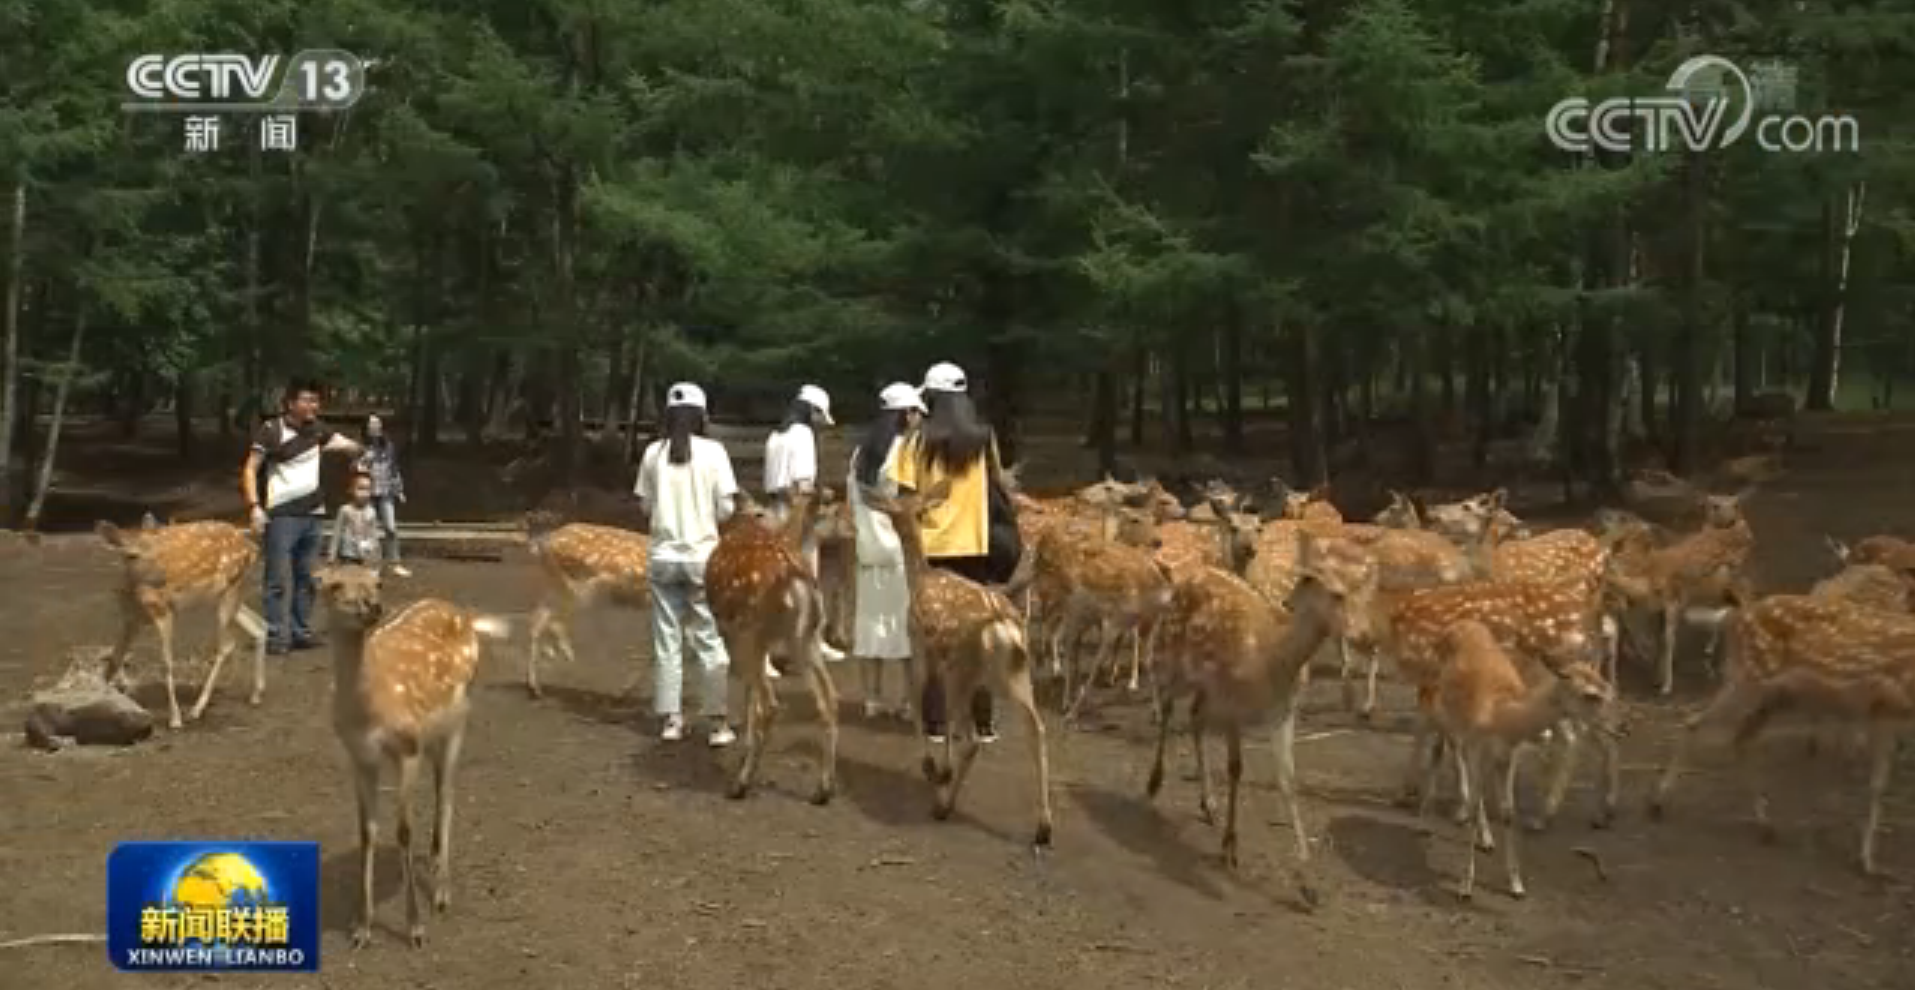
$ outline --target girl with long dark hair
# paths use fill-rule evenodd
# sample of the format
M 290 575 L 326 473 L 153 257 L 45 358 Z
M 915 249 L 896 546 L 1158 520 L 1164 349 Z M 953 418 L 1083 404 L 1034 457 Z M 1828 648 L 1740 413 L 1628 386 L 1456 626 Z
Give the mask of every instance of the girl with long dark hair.
M 681 382 L 670 387 L 661 420 L 661 437 L 649 444 L 642 457 L 634 490 L 649 521 L 648 579 L 651 595 L 655 713 L 661 718 L 661 738 L 671 742 L 683 738 L 684 724 L 681 708 L 683 649 L 688 643 L 704 677 L 699 699 L 710 724 L 708 740 L 713 747 L 727 746 L 736 738 L 727 721 L 728 659 L 705 593 L 705 566 L 719 539 L 719 525 L 731 515 L 739 491 L 730 459 L 723 445 L 704 436 L 707 426 L 706 396 L 698 385 Z
M 908 720 L 911 710 L 910 692 L 912 652 L 908 629 L 910 596 L 903 548 L 890 517 L 867 507 L 861 494 L 865 487 L 887 497 L 895 496 L 898 489 L 889 472 L 926 408 L 917 388 L 902 382 L 889 385 L 879 394 L 881 408 L 851 455 L 847 493 L 856 534 L 855 613 L 851 654 L 859 659 L 865 717 L 874 718 L 889 713 Z M 901 702 L 894 707 L 883 703 L 884 666 L 902 660 L 907 664 Z
M 928 411 L 920 428 L 894 461 L 890 476 L 902 490 L 928 491 L 942 479 L 951 482 L 948 500 L 922 517 L 922 536 L 928 563 L 984 585 L 1008 582 L 1021 552 L 1010 505 L 1002 496 L 1002 469 L 994 436 L 968 394 L 966 375 L 957 365 L 942 361 L 928 369 L 921 392 Z M 937 742 L 944 734 L 945 701 L 942 683 L 935 671 L 928 671 L 921 703 L 927 735 Z M 971 709 L 980 742 L 995 742 L 990 691 L 980 687 L 971 700 Z
M 798 493 L 816 490 L 818 472 L 818 446 L 814 424 L 835 425 L 830 413 L 830 397 L 821 387 L 808 384 L 801 387 L 780 424 L 767 438 L 764 450 L 764 487 L 770 518 L 779 523 L 785 522 L 794 498 Z M 803 548 L 806 558 L 815 576 L 818 567 L 816 543 L 811 541 Z

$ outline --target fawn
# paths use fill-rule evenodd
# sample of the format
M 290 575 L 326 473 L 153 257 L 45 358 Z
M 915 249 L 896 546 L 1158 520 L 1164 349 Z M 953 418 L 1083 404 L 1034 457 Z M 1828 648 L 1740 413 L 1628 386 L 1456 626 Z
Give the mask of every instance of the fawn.
M 355 949 L 370 943 L 381 773 L 388 762 L 397 766 L 397 839 L 400 852 L 410 942 L 416 947 L 424 944 L 425 926 L 419 911 L 420 879 L 413 856 L 411 798 L 422 755 L 433 765 L 437 803 L 431 847 L 434 909 L 443 913 L 451 903 L 450 850 L 455 775 L 470 708 L 469 689 L 476 672 L 483 639 L 503 640 L 511 633 L 504 618 L 474 612 L 439 599 L 418 599 L 385 622 L 378 571 L 347 563 L 321 569 L 316 576 L 333 635 L 335 689 L 333 702 L 334 728 L 352 762 L 357 800 L 360 847 L 360 910 L 351 934 Z
M 1728 585 L 1743 574 L 1756 539 L 1740 506 L 1753 489 L 1729 496 L 1708 496 L 1704 498 L 1705 526 L 1671 545 L 1642 553 L 1615 555 L 1608 576 L 1610 586 L 1624 601 L 1653 608 L 1660 613 L 1662 633 L 1660 648 L 1658 693 L 1667 696 L 1674 690 L 1674 656 L 1679 625 L 1687 611 L 1699 605 L 1719 605 Z M 1709 653 L 1714 655 L 1721 636 L 1724 611 L 1718 610 L 1708 620 L 1714 628 Z
M 1612 718 L 1613 688 L 1590 663 L 1570 663 L 1532 688 L 1486 624 L 1467 618 L 1447 627 L 1441 638 L 1442 669 L 1425 698 L 1429 714 L 1454 753 L 1466 811 L 1473 821 L 1466 823 L 1465 843 L 1470 850 L 1458 896 L 1468 900 L 1473 894 L 1478 846 L 1492 846 L 1485 797 L 1498 774 L 1500 815 L 1505 825 L 1504 852 L 1511 896 L 1526 896 L 1520 863 L 1515 793 L 1521 748 L 1568 721 L 1612 737 L 1617 734 Z M 1427 763 L 1418 815 L 1426 814 L 1435 791 L 1436 758 Z M 1473 842 L 1468 831 L 1472 824 L 1477 837 Z
M 705 580 L 712 611 L 734 671 L 744 678 L 747 688 L 747 747 L 727 796 L 736 799 L 745 797 L 753 785 L 779 706 L 771 681 L 773 655 L 798 660 L 806 676 L 823 729 L 819 778 L 811 803 L 825 805 L 835 794 L 835 768 L 839 734 L 836 687 L 825 665 L 824 629 L 827 618 L 823 593 L 800 549 L 816 526 L 828 493 L 802 490 L 795 495 L 784 527 L 774 529 L 741 507 L 721 526 L 719 543 L 706 564 Z
M 1305 905 L 1315 907 L 1320 897 L 1309 877 L 1309 846 L 1296 789 L 1294 751 L 1297 694 L 1302 686 L 1307 662 L 1328 638 L 1343 635 L 1351 614 L 1363 614 L 1359 603 L 1374 591 L 1377 574 L 1374 561 L 1345 542 L 1301 535 L 1297 583 L 1281 610 L 1239 577 L 1213 568 L 1186 575 L 1177 583 L 1171 616 L 1165 621 L 1156 655 L 1159 733 L 1146 793 L 1153 799 L 1161 788 L 1173 706 L 1180 697 L 1190 696 L 1189 717 L 1200 786 L 1200 813 L 1208 824 L 1215 821 L 1203 736 L 1207 724 L 1222 729 L 1227 746 L 1228 802 L 1222 852 L 1227 866 L 1238 866 L 1237 824 L 1244 729 L 1274 712 L 1279 788 L 1291 819 L 1297 847 L 1296 884 Z
M 1005 695 L 1024 713 L 1029 734 L 1039 820 L 1032 844 L 1039 849 L 1051 846 L 1053 825 L 1045 728 L 1036 704 L 1032 680 L 1032 660 L 1021 615 L 1006 596 L 946 570 L 931 568 L 924 552 L 921 515 L 943 503 L 949 496 L 949 481 L 940 481 L 927 491 L 888 498 L 869 488 L 859 491 L 866 505 L 892 519 L 906 557 L 911 606 L 908 626 L 919 683 L 915 694 L 921 698 L 926 677 L 942 677 L 947 703 L 960 705 L 984 684 Z M 944 743 L 944 764 L 935 760 L 928 738 L 921 769 L 938 790 L 932 814 L 940 820 L 949 818 L 979 748 L 973 725 L 954 717 Z M 956 735 L 963 735 L 963 749 L 953 758 Z M 918 711 L 921 731 L 928 712 Z
M 1859 861 L 1863 873 L 1877 876 L 1876 837 L 1898 739 L 1915 719 L 1915 616 L 1834 599 L 1797 595 L 1772 595 L 1751 601 L 1744 586 L 1731 587 L 1737 606 L 1726 624 L 1727 676 L 1708 706 L 1689 720 L 1657 782 L 1650 804 L 1651 817 L 1662 818 L 1677 776 L 1700 731 L 1707 727 L 1729 731 L 1736 760 L 1745 767 L 1754 799 L 1754 815 L 1765 841 L 1775 837 L 1765 785 L 1747 751 L 1775 715 L 1789 709 L 1864 725 L 1871 750 L 1868 806 L 1862 826 Z
M 265 624 L 241 604 L 242 582 L 259 556 L 259 544 L 246 529 L 221 522 L 205 521 L 159 528 L 149 512 L 139 533 L 128 533 L 103 520 L 96 525 L 98 536 L 125 559 L 125 580 L 119 597 L 122 622 L 121 635 L 109 661 L 106 676 L 117 687 L 125 687 L 125 661 L 133 641 L 143 627 L 152 625 L 160 639 L 169 710 L 169 728 L 178 730 L 183 724 L 176 696 L 174 638 L 178 608 L 212 598 L 218 609 L 218 647 L 190 715 L 195 721 L 202 717 L 225 660 L 235 647 L 234 626 L 245 629 L 255 640 L 254 681 L 249 703 L 259 705 L 264 691 Z

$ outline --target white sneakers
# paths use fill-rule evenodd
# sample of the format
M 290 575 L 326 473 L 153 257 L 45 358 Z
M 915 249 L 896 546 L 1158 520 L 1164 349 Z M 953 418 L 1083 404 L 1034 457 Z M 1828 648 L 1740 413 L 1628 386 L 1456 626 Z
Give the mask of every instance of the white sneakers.
M 708 734 L 708 743 L 713 748 L 724 748 L 734 743 L 736 739 L 734 731 L 723 718 L 714 718 Z M 664 717 L 659 737 L 662 741 L 676 742 L 684 739 L 685 725 L 682 715 L 668 715 Z

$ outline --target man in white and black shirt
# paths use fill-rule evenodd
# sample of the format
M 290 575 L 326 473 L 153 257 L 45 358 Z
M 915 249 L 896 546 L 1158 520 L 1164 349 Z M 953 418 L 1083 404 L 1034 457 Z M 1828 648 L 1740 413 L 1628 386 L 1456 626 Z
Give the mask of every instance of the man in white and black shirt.
M 263 535 L 265 552 L 264 607 L 268 630 L 267 652 L 277 655 L 318 645 L 308 622 L 315 593 L 313 564 L 321 543 L 325 510 L 321 479 L 322 452 L 359 453 L 358 443 L 319 424 L 320 387 L 311 381 L 294 381 L 284 393 L 282 414 L 264 423 L 256 433 L 242 471 L 241 484 L 255 532 Z

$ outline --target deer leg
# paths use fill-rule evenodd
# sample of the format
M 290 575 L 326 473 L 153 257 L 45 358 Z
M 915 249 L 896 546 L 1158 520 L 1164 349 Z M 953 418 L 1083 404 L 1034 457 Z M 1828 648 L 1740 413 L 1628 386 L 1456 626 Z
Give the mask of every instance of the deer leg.
M 1468 900 L 1473 894 L 1478 849 L 1475 832 L 1483 832 L 1488 830 L 1486 813 L 1483 806 L 1483 796 L 1480 788 L 1470 788 L 1473 793 L 1472 809 L 1476 827 L 1474 831 L 1466 824 L 1464 835 L 1466 850 L 1465 868 L 1458 895 L 1461 899 Z M 1467 781 L 1475 776 L 1475 747 L 1465 746 L 1455 746 L 1455 751 L 1461 778 Z
M 1707 708 L 1687 719 L 1651 795 L 1649 811 L 1652 818 L 1659 819 L 1665 815 L 1668 795 L 1691 752 L 1699 732 L 1707 726 L 1719 724 L 1738 724 L 1748 718 L 1764 704 L 1761 693 L 1732 679 L 1717 695 Z
M 1205 824 L 1214 826 L 1216 822 L 1215 805 L 1208 768 L 1204 734 L 1203 710 L 1205 706 L 1206 696 L 1202 689 L 1198 689 L 1193 695 L 1188 715 L 1196 769 L 1199 785 L 1199 817 Z
M 838 698 L 836 687 L 817 647 L 817 640 L 814 636 L 805 647 L 804 667 L 816 706 L 823 733 L 823 742 L 820 755 L 819 781 L 811 802 L 817 805 L 828 804 L 835 793 L 835 771 L 839 741 Z
M 418 890 L 420 883 L 416 866 L 412 841 L 412 794 L 420 759 L 415 752 L 398 758 L 398 782 L 396 799 L 398 808 L 396 837 L 400 852 L 402 871 L 402 883 L 405 889 L 408 936 L 413 947 L 423 946 L 425 937 L 425 927 L 420 915 Z
M 1503 775 L 1503 785 L 1499 812 L 1504 825 L 1504 851 L 1510 896 L 1520 899 L 1526 897 L 1526 889 L 1522 874 L 1520 861 L 1519 836 L 1522 830 L 1519 826 L 1515 798 L 1515 783 L 1519 765 L 1519 749 L 1512 749 L 1504 755 L 1502 771 Z M 1486 817 L 1480 823 L 1487 825 Z M 1566 755 L 1573 754 L 1572 748 Z
M 262 702 L 265 686 L 265 666 L 267 629 L 262 618 L 249 610 L 243 605 L 239 605 L 235 619 L 251 638 L 253 663 L 253 688 L 248 700 L 250 705 L 257 706 Z
M 1762 842 L 1774 842 L 1778 835 L 1769 814 L 1769 801 L 1760 762 L 1751 751 L 1750 745 L 1760 734 L 1779 707 L 1772 696 L 1766 699 L 1741 720 L 1733 737 L 1734 760 L 1741 765 L 1753 797 L 1753 814 Z
M 1416 765 L 1420 762 L 1422 781 L 1420 787 L 1407 787 L 1404 793 L 1416 796 L 1416 813 L 1419 819 L 1428 817 L 1437 790 L 1436 779 L 1440 764 L 1440 754 L 1432 753 L 1428 759 L 1419 761 L 1417 752 L 1412 751 L 1413 773 Z M 1457 770 L 1460 777 L 1460 762 Z
M 189 713 L 191 719 L 197 721 L 202 717 L 223 666 L 236 644 L 234 626 L 240 604 L 238 589 L 236 585 L 222 594 L 217 606 L 217 645 L 214 660 L 202 683 L 198 698 Z
M 1133 629 L 1133 654 L 1126 691 L 1134 695 L 1140 688 L 1140 680 L 1143 656 L 1145 651 L 1146 630 L 1141 622 Z M 1154 637 L 1155 625 L 1150 626 L 1150 635 Z
M 1296 716 L 1293 699 L 1274 732 L 1278 789 L 1290 818 L 1295 840 L 1297 859 L 1294 877 L 1300 897 L 1307 907 L 1314 908 L 1320 903 L 1320 895 L 1311 879 L 1309 840 L 1297 788 L 1294 753 Z
M 1343 704 L 1346 710 L 1354 712 L 1358 709 L 1358 704 L 1353 676 L 1352 650 L 1347 640 L 1339 638 L 1336 642 L 1339 678 Z
M 768 738 L 774 713 L 768 699 L 771 689 L 769 682 L 767 654 L 755 641 L 726 639 L 726 652 L 734 661 L 733 667 L 745 681 L 747 689 L 746 712 L 746 751 L 727 795 L 731 799 L 742 799 L 751 791 Z
M 379 765 L 375 759 L 368 760 L 355 752 L 355 783 L 360 845 L 360 908 L 351 933 L 351 942 L 355 949 L 364 947 L 371 942 L 371 923 L 374 907 L 374 873 L 376 846 L 378 837 Z
M 169 728 L 176 730 L 181 729 L 183 724 L 176 696 L 174 645 L 174 618 L 170 610 L 154 615 L 153 621 L 160 638 L 165 680 L 168 695 L 169 713 Z
M 1226 821 L 1222 842 L 1222 855 L 1226 867 L 1232 870 L 1238 869 L 1240 865 L 1237 826 L 1240 796 L 1240 786 L 1243 768 L 1242 741 L 1241 727 L 1233 720 L 1226 723 L 1224 730 L 1227 749 L 1227 779 L 1228 783 Z
M 962 748 L 958 751 L 952 768 L 951 779 L 934 811 L 934 817 L 940 820 L 948 819 L 955 809 L 961 789 L 969 774 L 981 745 L 974 725 L 967 719 L 958 719 L 951 724 L 946 744 L 948 752 L 958 734 L 962 733 Z M 951 678 L 951 686 L 957 689 L 952 697 L 971 698 L 978 687 L 975 676 Z
M 1377 684 L 1380 661 L 1379 650 L 1371 649 L 1366 652 L 1365 660 L 1366 670 L 1366 688 L 1364 701 L 1358 712 L 1359 718 L 1368 723 L 1373 717 L 1377 702 Z
M 465 732 L 464 716 L 449 729 L 446 734 L 427 750 L 434 774 L 436 805 L 431 850 L 433 865 L 433 906 L 436 912 L 443 913 L 449 909 L 451 902 L 450 850 L 454 813 L 455 775 Z
M 136 606 L 129 603 L 125 608 L 120 638 L 109 658 L 105 674 L 108 681 L 115 688 L 124 691 L 129 684 L 125 670 L 126 662 L 131 646 L 144 624 L 149 620 L 145 613 Z
M 917 699 L 916 709 L 918 736 L 924 748 L 921 763 L 921 770 L 927 781 L 940 786 L 949 776 L 948 764 L 941 767 L 934 755 L 930 732 L 933 719 L 941 720 L 948 740 L 948 718 L 940 698 L 933 698 L 931 688 L 937 673 L 917 642 L 914 633 L 912 670 L 913 688 L 912 696 Z
M 1674 658 L 1680 627 L 1681 610 L 1680 602 L 1663 605 L 1662 620 L 1663 634 L 1660 655 L 1658 694 L 1667 696 L 1673 693 L 1674 681 Z
M 1154 799 L 1160 791 L 1163 781 L 1168 740 L 1170 735 L 1172 710 L 1174 705 L 1174 699 L 1169 693 L 1160 693 L 1153 707 L 1157 717 L 1158 734 L 1154 752 L 1152 768 L 1146 783 L 1146 797 Z
M 1089 677 L 1081 678 L 1077 690 L 1065 712 L 1064 719 L 1067 725 L 1072 724 L 1091 686 L 1110 661 L 1120 632 L 1114 620 L 1104 618 L 1100 623 L 1100 645 Z
M 553 610 L 549 604 L 542 602 L 535 611 L 531 619 L 526 670 L 526 686 L 529 694 L 534 700 L 542 696 L 542 689 L 538 681 L 537 668 L 543 650 L 544 640 L 553 618 Z
M 1428 718 L 1419 713 L 1414 724 L 1411 750 L 1397 801 L 1398 806 L 1415 807 L 1419 796 L 1419 779 L 1426 771 L 1426 766 L 1436 755 L 1429 752 L 1432 734 Z M 1433 789 L 1433 779 L 1429 791 Z
M 1022 665 L 1008 672 L 1002 679 L 1006 695 L 1025 714 L 1037 794 L 1038 822 L 1032 843 L 1036 847 L 1048 847 L 1052 844 L 1053 814 L 1050 797 L 1049 770 L 1045 729 L 1036 703 L 1034 689 L 1030 676 L 1028 654 Z M 1161 763 L 1161 745 L 1158 755 Z
M 1869 876 L 1883 876 L 1876 863 L 1876 837 L 1879 830 L 1882 799 L 1889 785 L 1897 746 L 1896 734 L 1889 726 L 1878 723 L 1870 726 L 1871 764 L 1869 783 L 1869 801 L 1860 843 L 1860 866 L 1863 873 Z
M 1551 777 L 1542 812 L 1526 821 L 1525 827 L 1532 831 L 1540 832 L 1553 822 L 1566 796 L 1575 771 L 1580 748 L 1580 734 L 1574 724 L 1566 720 L 1554 726 L 1551 750 Z M 1512 753 L 1512 765 L 1518 758 Z

